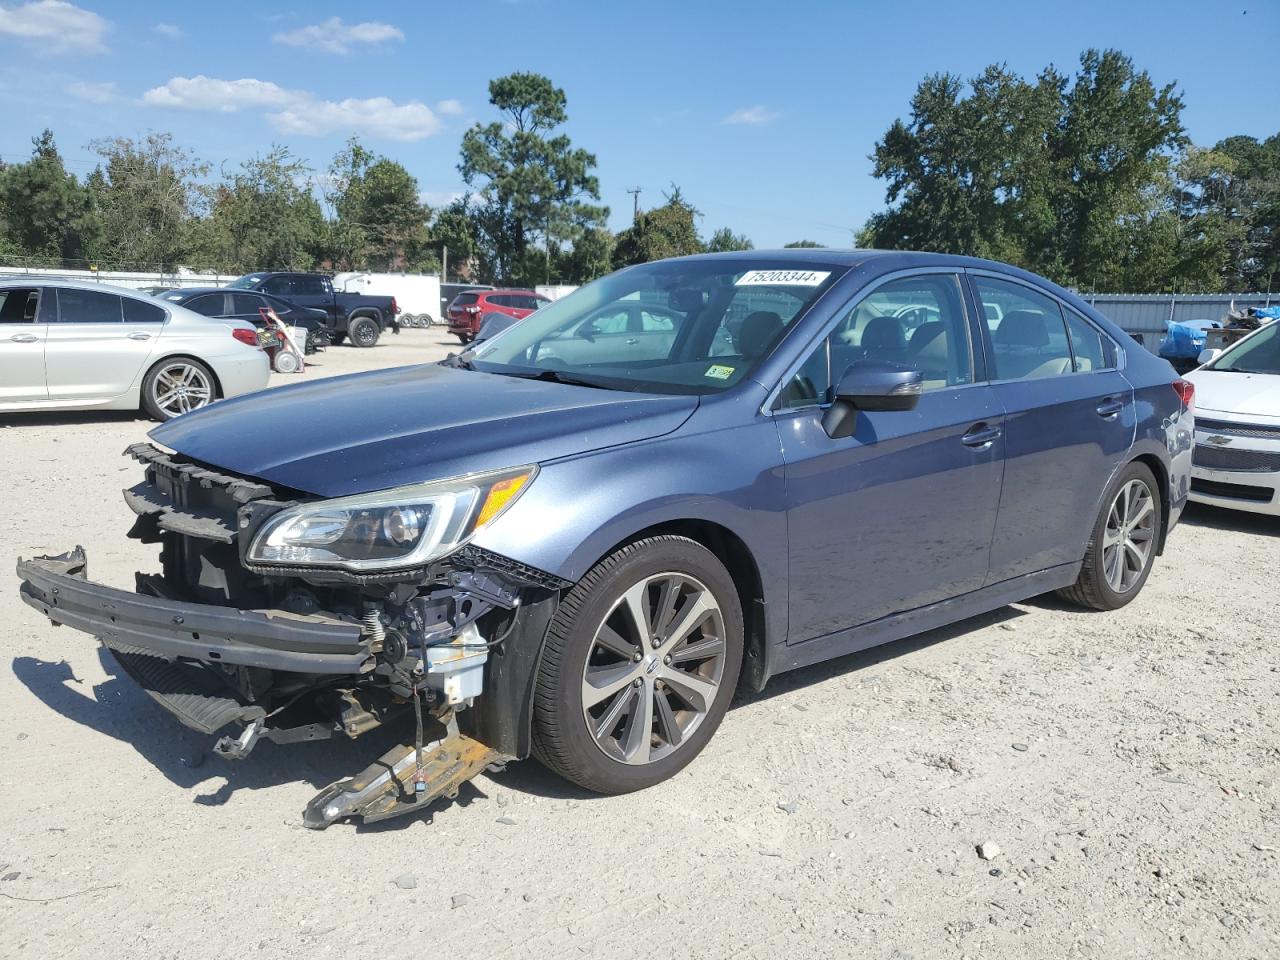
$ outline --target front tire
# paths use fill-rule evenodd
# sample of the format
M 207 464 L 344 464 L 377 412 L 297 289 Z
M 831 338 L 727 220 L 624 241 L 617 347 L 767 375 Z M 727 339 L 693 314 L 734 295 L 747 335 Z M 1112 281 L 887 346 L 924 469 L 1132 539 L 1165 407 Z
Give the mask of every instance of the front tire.
M 155 420 L 166 421 L 180 415 L 206 406 L 217 398 L 216 380 L 208 367 L 199 361 L 186 357 L 173 357 L 159 362 L 148 371 L 142 383 L 141 398 L 143 411 Z
M 742 610 L 734 581 L 715 555 L 692 539 L 661 535 L 629 544 L 595 566 L 566 594 L 550 626 L 535 686 L 534 754 L 544 765 L 577 785 L 599 793 L 618 794 L 646 788 L 671 777 L 696 757 L 716 731 L 732 699 L 742 661 L 744 628 Z
M 370 348 L 377 344 L 381 332 L 377 323 L 372 317 L 363 316 L 352 319 L 348 325 L 348 332 L 353 346 L 364 348 Z
M 1135 461 L 1124 468 L 1109 487 L 1090 537 L 1079 577 L 1074 585 L 1058 591 L 1061 596 L 1081 606 L 1104 611 L 1119 609 L 1134 599 L 1143 587 L 1153 566 L 1162 522 L 1163 507 L 1158 485 L 1152 472 L 1145 464 Z

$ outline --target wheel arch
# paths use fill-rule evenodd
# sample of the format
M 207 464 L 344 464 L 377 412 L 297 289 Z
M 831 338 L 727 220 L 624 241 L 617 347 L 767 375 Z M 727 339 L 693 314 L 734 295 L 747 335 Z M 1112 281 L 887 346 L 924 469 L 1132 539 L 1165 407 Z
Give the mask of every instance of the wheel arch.
M 347 317 L 344 327 L 349 334 L 350 324 L 355 320 L 362 318 L 370 318 L 378 325 L 380 332 L 384 326 L 384 322 L 380 311 L 375 308 L 367 307 L 354 309 Z
M 638 530 L 614 545 L 592 563 L 592 567 L 628 544 L 654 536 L 667 535 L 683 536 L 698 543 L 713 553 L 728 571 L 736 586 L 743 613 L 745 631 L 743 664 L 738 687 L 759 691 L 768 679 L 769 669 L 767 627 L 764 611 L 763 581 L 758 564 L 747 543 L 732 529 L 713 521 L 693 517 L 663 521 Z
M 1163 553 L 1169 530 L 1172 507 L 1172 501 L 1170 489 L 1169 471 L 1166 465 L 1157 455 L 1148 452 L 1140 454 L 1131 459 L 1130 463 L 1141 463 L 1150 469 L 1156 480 L 1161 501 L 1161 525 L 1157 547 L 1157 556 Z

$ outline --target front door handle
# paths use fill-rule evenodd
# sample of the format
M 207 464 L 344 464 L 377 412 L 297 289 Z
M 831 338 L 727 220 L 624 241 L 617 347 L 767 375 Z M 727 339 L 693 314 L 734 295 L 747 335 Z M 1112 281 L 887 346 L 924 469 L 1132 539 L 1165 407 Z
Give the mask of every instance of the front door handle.
M 145 341 L 151 339 L 152 334 L 145 332 L 132 332 L 127 335 L 129 339 L 137 341 Z
M 39 337 L 34 334 L 22 333 L 24 334 L 15 334 L 10 337 L 10 341 L 18 343 L 33 343 L 38 341 Z
M 638 338 L 629 338 L 625 340 L 625 345 L 638 345 Z
M 1123 409 L 1124 404 L 1122 399 L 1115 397 L 1108 397 L 1101 400 L 1096 408 L 1096 413 L 1105 420 L 1114 420 Z
M 993 426 L 984 422 L 976 424 L 962 436 L 962 443 L 970 448 L 983 449 L 988 447 L 1002 435 L 1002 429 L 997 426 Z

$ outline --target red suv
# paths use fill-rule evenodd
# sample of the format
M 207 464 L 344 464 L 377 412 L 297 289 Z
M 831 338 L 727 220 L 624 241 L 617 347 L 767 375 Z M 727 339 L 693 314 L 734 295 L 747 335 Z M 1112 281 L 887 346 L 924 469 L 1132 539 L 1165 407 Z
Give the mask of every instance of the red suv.
M 501 314 L 519 320 L 552 301 L 548 298 L 528 290 L 510 289 L 469 290 L 459 294 L 451 301 L 447 309 L 448 332 L 455 334 L 464 345 L 475 339 L 484 318 L 491 314 Z

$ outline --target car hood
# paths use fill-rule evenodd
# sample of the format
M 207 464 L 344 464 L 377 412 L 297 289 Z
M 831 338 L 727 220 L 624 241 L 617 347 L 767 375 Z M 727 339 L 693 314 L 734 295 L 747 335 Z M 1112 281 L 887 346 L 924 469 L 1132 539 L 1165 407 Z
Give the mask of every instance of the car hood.
M 1200 369 L 1187 374 L 1186 378 L 1196 385 L 1195 407 L 1199 411 L 1210 411 L 1254 417 L 1280 418 L 1280 375 L 1222 372 L 1209 369 Z
M 156 427 L 150 435 L 157 443 L 209 465 L 323 497 L 348 495 L 564 457 L 659 436 L 677 429 L 699 405 L 696 397 L 628 393 L 516 378 L 434 365 L 424 365 L 375 371 L 287 386 L 224 401 Z

